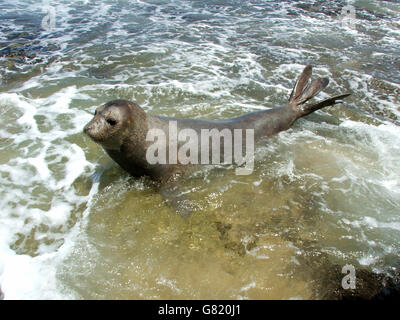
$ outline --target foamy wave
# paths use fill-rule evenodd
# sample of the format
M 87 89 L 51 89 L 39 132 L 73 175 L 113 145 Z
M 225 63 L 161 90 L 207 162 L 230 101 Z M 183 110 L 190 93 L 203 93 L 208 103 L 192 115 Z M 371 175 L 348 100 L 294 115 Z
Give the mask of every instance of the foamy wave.
M 71 98 L 77 93 L 73 86 L 45 99 L 31 100 L 16 94 L 0 94 L 0 106 L 9 106 L 1 117 L 8 118 L 17 111 L 20 115 L 15 124 L 3 122 L 6 135 L 2 137 L 12 141 L 10 146 L 26 145 L 17 149 L 17 154 L 13 154 L 8 162 L 0 165 L 0 180 L 2 184 L 0 206 L 2 224 L 0 244 L 0 285 L 7 299 L 27 299 L 38 298 L 51 299 L 73 297 L 60 288 L 56 278 L 57 265 L 63 257 L 71 241 L 70 237 L 82 222 L 71 223 L 77 207 L 89 202 L 96 187 L 92 186 L 87 196 L 79 195 L 72 184 L 80 176 L 89 176 L 88 172 L 93 171 L 94 165 L 88 162 L 82 149 L 76 144 L 67 143 L 64 139 L 74 133 L 80 132 L 86 115 L 79 111 L 75 112 L 69 109 Z M 60 111 L 64 114 L 72 114 L 77 121 L 76 125 L 64 131 L 56 121 Z M 45 131 L 37 124 L 37 116 L 45 117 L 52 128 Z M 6 131 L 13 126 L 19 133 L 10 134 Z M 2 147 L 2 152 L 9 152 L 7 148 Z M 36 249 L 32 251 L 31 246 Z

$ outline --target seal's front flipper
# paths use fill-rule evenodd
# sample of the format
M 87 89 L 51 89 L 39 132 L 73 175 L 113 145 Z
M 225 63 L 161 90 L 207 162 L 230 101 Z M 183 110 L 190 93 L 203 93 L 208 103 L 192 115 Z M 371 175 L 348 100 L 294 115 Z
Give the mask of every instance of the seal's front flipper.
M 158 190 L 164 199 L 166 203 L 170 205 L 178 214 L 185 218 L 189 218 L 194 210 L 193 200 L 188 197 L 186 192 L 183 191 L 178 182 L 169 182 L 171 183 L 161 185 Z
M 298 117 L 302 117 L 324 107 L 333 105 L 340 102 L 344 98 L 350 95 L 349 93 L 347 94 L 338 95 L 333 97 L 314 104 L 304 104 L 309 100 L 315 96 L 320 92 L 328 86 L 329 80 L 328 78 L 319 78 L 311 82 L 310 83 L 310 79 L 312 74 L 312 65 L 307 65 L 298 79 L 291 93 L 289 100 L 289 104 L 292 108 L 298 112 Z

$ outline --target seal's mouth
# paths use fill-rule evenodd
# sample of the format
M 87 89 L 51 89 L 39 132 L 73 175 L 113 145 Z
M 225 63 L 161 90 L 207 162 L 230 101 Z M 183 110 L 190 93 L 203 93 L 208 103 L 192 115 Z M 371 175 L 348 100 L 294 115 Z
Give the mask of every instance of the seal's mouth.
M 103 131 L 99 132 L 96 123 L 92 123 L 90 122 L 83 128 L 83 133 L 87 135 L 91 140 L 102 147 L 106 149 L 115 150 L 113 149 L 118 150 L 120 146 L 116 146 L 115 142 L 113 141 L 112 136 Z
M 90 122 L 84 127 L 83 132 L 83 133 L 87 135 L 92 140 L 97 143 L 102 143 L 104 140 L 104 138 L 94 134 L 93 130 L 95 130 Z
M 104 139 L 99 138 L 92 136 L 89 134 L 87 134 L 91 140 L 95 142 L 95 143 L 102 144 L 104 141 Z
M 91 128 L 90 123 L 88 123 L 83 129 L 83 133 L 89 136 L 90 137 L 92 137 L 91 133 L 92 127 Z

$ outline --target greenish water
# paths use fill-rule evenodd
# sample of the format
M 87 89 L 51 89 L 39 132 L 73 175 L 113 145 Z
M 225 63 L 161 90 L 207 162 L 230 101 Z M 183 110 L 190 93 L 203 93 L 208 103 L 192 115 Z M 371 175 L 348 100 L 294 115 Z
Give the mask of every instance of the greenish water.
M 263 1 L 104 1 L 51 2 L 56 9 L 56 29 L 47 32 L 41 29 L 41 22 L 46 13 L 39 2 L 1 2 L 0 53 L 1 77 L 0 100 L 0 286 L 6 298 L 145 299 L 321 299 L 333 296 L 342 276 L 333 271 L 349 263 L 359 270 L 389 273 L 398 272 L 400 231 L 399 108 L 400 79 L 399 74 L 399 3 L 387 1 L 353 1 L 357 13 L 355 29 L 343 28 L 338 16 L 345 1 L 319 2 Z M 327 76 L 332 81 L 318 99 L 349 91 L 353 93 L 344 103 L 301 119 L 289 130 L 262 141 L 257 149 L 254 173 L 248 176 L 236 176 L 234 167 L 201 167 L 180 183 L 195 206 L 194 215 L 184 220 L 145 179 L 134 179 L 113 163 L 103 150 L 81 132 L 98 105 L 117 98 L 134 100 L 150 114 L 207 119 L 222 119 L 285 103 L 296 78 L 305 65 L 313 63 L 315 76 Z

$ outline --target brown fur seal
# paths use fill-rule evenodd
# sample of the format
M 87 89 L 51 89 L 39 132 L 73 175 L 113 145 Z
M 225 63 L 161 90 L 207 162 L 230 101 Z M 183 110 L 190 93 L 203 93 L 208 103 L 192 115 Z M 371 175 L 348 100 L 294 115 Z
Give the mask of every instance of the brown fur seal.
M 142 108 L 133 102 L 122 100 L 115 100 L 98 107 L 93 118 L 84 128 L 84 132 L 95 142 L 101 145 L 111 158 L 115 161 L 125 170 L 135 177 L 147 175 L 154 181 L 164 182 L 184 171 L 189 166 L 181 163 L 159 163 L 151 164 L 146 157 L 147 151 L 152 143 L 146 139 L 149 130 L 156 129 L 162 130 L 169 137 L 171 128 L 169 123 L 174 122 L 178 129 L 189 128 L 199 135 L 203 129 L 213 129 L 233 131 L 237 129 L 253 129 L 255 142 L 264 136 L 272 135 L 291 127 L 296 120 L 326 106 L 334 105 L 349 94 L 339 95 L 314 104 L 306 104 L 306 102 L 316 95 L 328 85 L 329 80 L 325 78 L 319 78 L 311 82 L 312 67 L 308 65 L 304 70 L 297 81 L 287 104 L 282 107 L 254 112 L 230 119 L 209 121 L 205 120 L 172 118 L 147 115 Z M 223 154 L 223 146 L 219 151 Z M 170 140 L 166 140 L 168 149 L 168 144 Z M 180 141 L 180 146 L 184 143 Z

